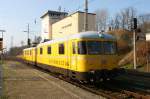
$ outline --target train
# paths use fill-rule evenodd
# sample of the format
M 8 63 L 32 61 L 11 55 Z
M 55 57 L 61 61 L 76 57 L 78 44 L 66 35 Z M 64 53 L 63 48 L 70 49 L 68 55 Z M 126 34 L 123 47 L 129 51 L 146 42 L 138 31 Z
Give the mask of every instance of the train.
M 34 47 L 26 48 L 23 51 L 23 53 L 22 60 L 27 63 L 35 65 L 42 68 L 62 75 L 69 78 L 84 82 L 99 81 L 105 78 L 111 77 L 115 74 L 116 74 L 118 69 L 119 69 L 118 65 L 118 61 L 116 57 L 118 56 L 117 51 L 117 41 L 115 37 L 109 34 L 105 33 L 101 33 L 93 31 L 89 31 L 87 32 L 83 32 L 61 38 L 56 39 L 41 43 Z

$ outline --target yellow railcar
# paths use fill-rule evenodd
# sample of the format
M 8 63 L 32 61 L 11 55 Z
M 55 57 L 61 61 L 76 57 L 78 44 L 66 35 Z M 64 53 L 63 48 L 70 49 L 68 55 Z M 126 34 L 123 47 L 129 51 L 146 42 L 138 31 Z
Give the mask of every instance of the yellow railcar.
M 56 72 L 72 78 L 85 81 L 94 80 L 100 80 L 100 78 L 105 76 L 105 78 L 108 74 L 115 73 L 112 71 L 114 71 L 118 68 L 117 63 L 118 61 L 116 57 L 117 57 L 117 46 L 116 39 L 112 36 L 108 34 L 101 34 L 97 32 L 91 32 L 86 32 L 73 35 L 68 37 L 62 38 L 57 39 L 45 42 L 40 44 L 35 47 L 24 49 L 23 54 L 24 52 L 24 59 L 29 62 L 34 63 L 38 66 L 45 68 L 53 72 Z

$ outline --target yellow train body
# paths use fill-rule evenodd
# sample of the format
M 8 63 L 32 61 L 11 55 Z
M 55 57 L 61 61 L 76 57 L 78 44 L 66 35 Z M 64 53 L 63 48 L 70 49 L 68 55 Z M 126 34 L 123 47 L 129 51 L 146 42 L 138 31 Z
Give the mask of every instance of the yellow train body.
M 116 58 L 117 56 L 116 44 L 116 40 L 111 36 L 107 34 L 101 34 L 94 32 L 87 32 L 85 33 L 77 34 L 73 36 L 50 41 L 43 43 L 39 44 L 37 47 L 33 47 L 25 49 L 24 48 L 23 55 L 23 59 L 27 61 L 38 65 L 42 67 L 42 65 L 47 68 L 51 67 L 50 68 L 50 70 L 62 73 L 61 69 L 64 73 L 63 74 L 67 75 L 71 75 L 71 77 L 79 78 L 75 76 L 79 76 L 76 74 L 88 73 L 92 71 L 111 70 L 118 68 L 117 63 L 118 62 Z M 109 50 L 113 52 L 108 52 L 104 49 L 102 48 L 105 48 L 105 44 L 108 48 L 105 49 L 107 50 Z M 107 44 L 110 44 L 108 47 Z M 109 49 L 110 47 L 111 49 L 111 50 Z

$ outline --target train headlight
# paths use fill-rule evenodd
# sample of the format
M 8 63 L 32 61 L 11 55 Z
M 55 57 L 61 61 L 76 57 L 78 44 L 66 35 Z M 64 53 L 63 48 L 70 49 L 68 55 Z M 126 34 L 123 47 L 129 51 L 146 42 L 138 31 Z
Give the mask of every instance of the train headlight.
M 93 74 L 96 72 L 93 70 L 91 70 L 90 73 Z

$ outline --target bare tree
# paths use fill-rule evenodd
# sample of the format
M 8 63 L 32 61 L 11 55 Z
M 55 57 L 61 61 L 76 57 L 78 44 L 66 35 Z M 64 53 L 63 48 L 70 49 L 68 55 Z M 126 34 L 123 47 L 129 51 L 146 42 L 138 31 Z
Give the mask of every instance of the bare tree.
M 108 11 L 106 9 L 102 9 L 102 10 L 97 9 L 95 12 L 96 14 L 96 20 L 97 30 L 100 31 L 105 31 L 107 26 L 108 15 Z
M 23 41 L 21 41 L 21 46 L 24 46 L 25 42 Z
M 126 8 L 120 11 L 120 12 L 115 15 L 114 19 L 112 19 L 113 21 L 113 25 L 111 22 L 112 25 L 110 26 L 115 28 L 113 29 L 120 29 L 121 28 L 122 29 L 131 30 L 132 25 L 133 27 L 132 20 L 135 16 L 136 18 L 136 9 L 132 7 L 128 7 L 130 8 Z
M 137 13 L 136 15 L 136 9 L 132 7 L 129 7 L 125 9 L 121 12 L 122 22 L 121 20 L 122 26 L 121 28 L 129 30 L 131 30 L 133 26 L 133 22 L 132 21 L 135 16 L 136 18 Z
M 39 35 L 36 39 L 36 42 L 39 43 L 40 43 L 42 39 Z
M 139 19 L 139 28 L 141 28 L 142 32 L 147 33 L 145 32 L 150 32 L 150 14 L 143 14 L 145 15 L 140 15 L 138 19 Z

